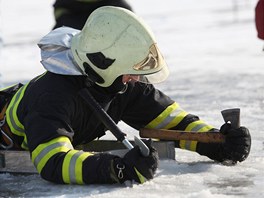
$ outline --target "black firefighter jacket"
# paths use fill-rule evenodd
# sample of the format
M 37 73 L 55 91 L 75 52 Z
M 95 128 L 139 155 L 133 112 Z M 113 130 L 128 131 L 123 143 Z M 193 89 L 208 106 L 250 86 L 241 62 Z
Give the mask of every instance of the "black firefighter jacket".
M 117 123 L 121 120 L 135 129 L 139 129 L 144 127 L 153 128 L 176 129 L 190 131 L 197 131 L 201 132 L 211 130 L 213 127 L 200 120 L 197 116 L 192 115 L 181 109 L 179 105 L 167 96 L 150 84 L 136 83 L 129 83 L 126 91 L 122 94 L 116 94 L 112 95 L 102 93 L 96 86 L 86 87 L 84 76 L 71 76 L 54 74 L 50 72 L 46 72 L 42 75 L 37 77 L 19 89 L 12 99 L 6 112 L 7 122 L 19 145 L 24 149 L 30 151 L 32 157 L 32 161 L 43 178 L 58 183 L 97 183 L 102 180 L 96 177 L 100 167 L 97 160 L 92 153 L 80 151 L 73 148 L 77 145 L 89 142 L 105 134 L 106 129 L 102 123 L 79 94 L 79 91 L 84 88 L 88 89 L 94 97 L 113 119 Z M 175 146 L 186 149 L 196 151 L 197 142 L 193 141 L 178 141 Z

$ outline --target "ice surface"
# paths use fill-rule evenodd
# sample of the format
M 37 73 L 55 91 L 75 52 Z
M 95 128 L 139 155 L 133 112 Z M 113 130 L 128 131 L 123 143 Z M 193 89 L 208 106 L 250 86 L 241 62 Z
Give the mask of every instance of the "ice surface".
M 263 156 L 264 148 L 263 122 L 264 118 L 264 54 L 261 50 L 264 44 L 261 40 L 257 39 L 254 23 L 254 11 L 256 0 L 220 0 L 165 0 L 161 1 L 145 0 L 129 0 L 136 12 L 149 24 L 155 33 L 158 43 L 169 66 L 171 73 L 169 80 L 157 86 L 175 100 L 185 109 L 191 113 L 199 115 L 202 119 L 219 128 L 223 122 L 220 111 L 227 108 L 241 107 L 241 124 L 247 126 L 252 134 L 252 150 L 248 159 L 244 162 L 231 167 L 214 163 L 208 159 L 187 151 L 176 150 L 176 161 L 161 161 L 156 177 L 152 181 L 129 188 L 122 185 L 92 185 L 88 186 L 66 185 L 57 185 L 42 180 L 38 175 L 18 176 L 7 174 L 0 174 L 0 197 L 105 197 L 126 198 L 135 197 L 139 198 L 182 197 L 186 198 L 201 197 L 251 197 L 260 198 L 264 197 L 264 160 Z M 0 33 L 5 45 L 0 50 L 0 88 L 19 81 L 25 82 L 44 71 L 39 61 L 39 50 L 36 45 L 37 41 L 51 30 L 54 23 L 52 12 L 52 5 L 54 1 L 26 0 L 21 1 L 13 0 L 0 1 Z M 135 131 L 121 122 L 120 126 L 133 138 Z M 105 138 L 114 138 L 109 133 Z

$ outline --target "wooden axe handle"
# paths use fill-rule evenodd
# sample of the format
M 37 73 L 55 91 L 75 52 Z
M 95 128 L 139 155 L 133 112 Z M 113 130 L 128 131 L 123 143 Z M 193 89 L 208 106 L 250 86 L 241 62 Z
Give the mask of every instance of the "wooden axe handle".
M 225 142 L 225 138 L 224 135 L 218 132 L 191 132 L 174 130 L 158 129 L 153 129 L 144 128 L 140 129 L 140 137 L 145 138 L 154 138 L 162 140 L 183 140 L 196 141 L 206 143 L 221 143 Z

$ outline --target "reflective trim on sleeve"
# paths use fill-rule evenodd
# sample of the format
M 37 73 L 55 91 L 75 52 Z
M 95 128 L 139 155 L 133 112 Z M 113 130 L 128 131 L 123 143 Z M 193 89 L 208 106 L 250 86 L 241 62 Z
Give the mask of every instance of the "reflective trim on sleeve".
M 21 148 L 22 148 L 26 150 L 30 150 L 28 148 L 27 137 L 25 134 L 24 138 L 23 143 L 22 141 Z
M 62 172 L 63 180 L 64 182 L 69 184 L 71 183 L 75 184 L 75 183 L 79 184 L 83 184 L 82 169 L 83 161 L 88 157 L 94 154 L 90 153 L 76 150 L 70 150 L 66 155 L 63 162 Z
M 214 127 L 210 126 L 203 121 L 202 120 L 198 120 L 196 121 L 195 121 L 191 123 L 186 127 L 185 131 L 189 131 L 200 132 L 204 131 L 208 130 L 207 131 L 213 128 Z
M 179 105 L 176 102 L 169 106 L 159 115 L 146 126 L 146 128 L 151 128 L 168 129 L 173 127 L 180 123 L 183 119 L 188 113 L 181 109 Z
M 213 127 L 207 124 L 201 120 L 199 120 L 191 123 L 186 127 L 185 131 L 200 132 L 206 132 L 215 127 Z M 191 141 L 181 140 L 179 144 L 182 149 L 186 149 L 192 151 L 196 151 L 197 143 L 197 141 Z
M 18 85 L 16 84 L 18 83 L 14 84 L 11 85 L 0 89 L 0 91 L 5 91 L 12 87 Z
M 67 152 L 72 149 L 73 149 L 73 147 L 68 137 L 66 137 L 62 136 L 51 140 L 51 141 L 41 144 L 32 152 L 32 161 L 40 174 L 43 168 L 46 164 L 49 159 L 56 154 L 62 152 L 66 153 Z
M 94 154 L 87 152 L 85 152 L 83 153 L 78 157 L 76 161 L 75 170 L 76 180 L 77 184 L 81 184 L 85 183 L 83 181 L 82 174 L 83 176 L 82 171 L 82 167 L 84 166 L 82 166 L 85 159 L 90 156 Z
M 70 151 L 69 151 L 65 157 L 63 162 L 62 171 L 63 181 L 66 183 L 71 183 L 71 181 L 74 183 L 76 183 L 75 174 L 75 172 L 73 172 L 72 171 L 73 169 L 74 171 L 74 167 L 71 165 L 74 164 L 75 166 L 76 158 L 77 155 L 74 154 L 78 153 L 78 151 L 76 150 L 72 150 Z M 73 157 L 74 155 L 75 155 L 75 157 Z M 71 162 L 72 160 L 72 164 Z M 70 173 L 72 172 L 72 173 L 72 174 Z
M 174 117 L 170 117 L 173 118 L 164 128 L 165 129 L 169 129 L 178 125 L 184 118 L 184 117 L 188 115 L 188 113 L 184 111 L 180 108 L 179 109 L 175 111 L 178 113 L 172 116 L 176 116 Z
M 6 113 L 8 126 L 9 126 L 11 131 L 15 134 L 19 136 L 25 136 L 24 129 L 24 127 L 18 119 L 18 118 L 17 114 L 16 114 L 19 103 L 21 100 L 23 96 L 25 91 L 28 84 L 26 84 L 17 91 L 17 92 L 13 97 L 9 105 L 8 106 Z
M 134 169 L 136 173 L 141 184 L 145 183 L 147 180 L 134 166 Z
M 21 145 L 22 148 L 26 150 L 28 150 L 27 141 L 26 135 L 24 131 L 24 127 L 19 120 L 17 114 L 16 114 L 18 106 L 20 102 L 23 97 L 25 91 L 28 85 L 27 83 L 26 85 L 22 86 L 13 97 L 6 111 L 6 119 L 11 132 L 19 136 L 23 137 L 23 141 Z
M 24 138 L 22 143 L 21 146 L 23 149 L 28 150 L 27 138 L 25 132 L 24 126 L 23 125 L 19 120 L 17 115 L 17 111 L 19 104 L 23 97 L 27 87 L 29 83 L 26 84 L 20 88 L 12 98 L 12 99 L 10 102 L 6 111 L 6 119 L 9 127 L 12 133 L 13 133 Z M 41 75 L 37 77 L 36 77 L 35 81 L 37 80 L 46 74 L 46 72 Z

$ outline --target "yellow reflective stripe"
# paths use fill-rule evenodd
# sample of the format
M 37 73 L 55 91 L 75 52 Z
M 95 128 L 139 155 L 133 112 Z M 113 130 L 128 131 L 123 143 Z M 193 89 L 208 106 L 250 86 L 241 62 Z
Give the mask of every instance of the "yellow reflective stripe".
M 19 120 L 17 114 L 17 109 L 21 100 L 23 97 L 26 89 L 29 84 L 28 82 L 27 84 L 21 87 L 13 97 L 8 107 L 6 112 L 7 122 L 12 132 L 13 133 L 19 136 L 25 136 L 24 131 L 24 127 L 20 121 Z M 44 72 L 43 74 L 37 77 L 35 81 L 36 81 L 46 74 L 48 72 Z
M 32 81 L 36 82 L 37 81 L 46 74 L 47 74 L 47 71 L 37 77 Z
M 13 97 L 8 107 L 6 112 L 7 122 L 9 126 L 11 131 L 15 134 L 19 136 L 24 136 L 24 127 L 18 119 L 18 117 L 16 113 L 19 103 L 21 100 L 23 96 L 25 91 L 28 84 L 26 84 L 17 91 L 17 92 Z
M 24 138 L 23 143 L 22 141 L 21 148 L 23 148 L 25 150 L 29 150 L 28 147 L 27 138 L 25 134 Z
M 94 154 L 88 152 L 84 152 L 77 158 L 75 167 L 76 183 L 79 184 L 83 184 L 84 182 L 83 183 L 83 179 L 82 174 L 83 176 L 82 169 L 84 160 L 88 157 Z
M 164 111 L 148 124 L 147 123 L 146 128 L 157 128 L 157 126 L 163 122 L 175 109 L 178 109 L 176 108 L 180 106 L 176 103 L 173 103 L 173 104 L 167 107 Z
M 40 173 L 47 162 L 51 157 L 60 152 L 67 152 L 73 148 L 70 141 L 68 137 L 60 137 L 53 139 L 50 141 L 39 145 L 32 153 L 32 161 L 37 169 L 39 173 Z
M 192 141 L 180 140 L 180 144 L 179 142 L 180 148 L 192 151 L 196 151 L 197 143 L 197 141 Z
M 23 97 L 26 89 L 29 83 L 25 84 L 27 85 L 22 86 L 12 98 L 12 99 L 10 102 L 6 111 L 6 120 L 10 129 L 12 133 L 16 134 L 16 135 L 24 137 L 21 147 L 26 150 L 28 150 L 27 138 L 25 132 L 24 126 L 23 125 L 19 120 L 17 114 L 17 109 L 19 105 L 19 104 Z M 36 81 L 47 73 L 48 72 L 44 72 L 43 74 L 37 77 L 35 81 Z
M 70 170 L 70 168 L 71 160 L 74 155 L 75 154 L 79 151 L 76 150 L 72 150 L 68 152 L 65 157 L 63 162 L 62 171 L 63 181 L 66 183 L 71 183 L 71 180 L 73 180 L 70 175 L 70 174 L 72 170 Z M 73 181 L 72 183 L 74 183 Z
M 199 131 L 204 127 L 209 126 L 202 121 L 203 120 L 197 120 L 199 121 L 195 121 L 191 123 L 186 127 L 185 131 Z
M 147 181 L 147 180 L 134 166 L 134 169 L 138 177 L 141 184 Z
M 66 183 L 72 183 L 83 184 L 82 169 L 83 161 L 88 157 L 94 154 L 90 153 L 76 150 L 70 150 L 66 155 L 63 162 L 63 166 L 62 171 L 63 181 Z
M 201 120 L 200 120 L 193 122 L 188 125 L 185 130 L 185 131 L 202 132 L 206 132 L 215 127 L 211 127 L 213 126 L 207 124 Z M 197 145 L 197 141 L 191 141 L 181 140 L 179 144 L 182 149 L 186 149 L 192 151 L 196 151 Z
M 7 87 L 1 88 L 0 91 L 4 91 L 18 84 L 14 84 L 12 85 L 11 85 Z
M 184 118 L 184 117 L 188 115 L 188 113 L 182 110 L 178 115 L 174 117 L 174 118 L 169 124 L 164 127 L 164 129 L 169 129 L 178 125 Z
M 172 127 L 177 125 L 187 114 L 187 112 L 183 111 L 179 106 L 171 112 L 160 124 L 155 127 L 155 128 L 164 129 L 168 129 Z
M 146 128 L 154 128 L 165 129 L 169 129 L 178 125 L 188 114 L 189 113 L 185 111 L 181 108 L 180 108 L 179 104 L 175 103 L 173 103 L 173 104 L 169 106 L 156 118 L 147 125 Z
M 18 117 L 16 113 L 19 103 L 21 100 L 23 96 L 25 91 L 28 84 L 20 88 L 17 92 L 13 97 L 9 105 L 8 106 L 6 113 L 6 118 L 8 125 L 10 128 L 11 132 L 19 136 L 21 136 L 24 138 L 22 143 L 21 146 L 23 149 L 28 150 L 27 141 L 26 135 L 25 135 L 24 131 L 24 127 L 18 119 Z
M 207 132 L 214 128 L 216 128 L 210 125 L 207 125 L 203 127 L 198 130 L 198 132 Z

